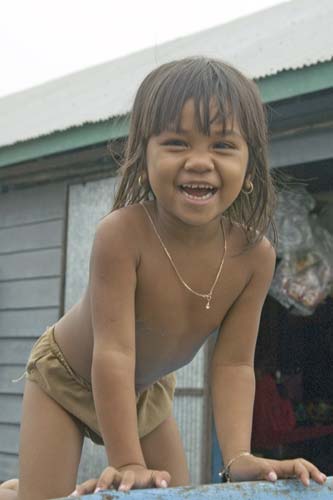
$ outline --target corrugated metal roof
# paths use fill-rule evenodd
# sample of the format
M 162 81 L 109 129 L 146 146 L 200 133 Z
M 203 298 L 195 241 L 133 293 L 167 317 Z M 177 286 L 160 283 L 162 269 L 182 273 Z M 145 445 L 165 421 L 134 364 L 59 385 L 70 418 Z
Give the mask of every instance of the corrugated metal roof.
M 228 61 L 253 78 L 261 78 L 278 73 L 284 70 L 296 69 L 322 62 L 331 60 L 333 56 L 333 0 L 293 0 L 255 14 L 144 50 L 129 55 L 67 76 L 10 96 L 0 99 L 0 147 L 81 125 L 85 123 L 103 121 L 115 116 L 126 114 L 130 109 L 136 89 L 146 74 L 155 67 L 167 61 L 193 55 L 205 55 L 222 58 Z

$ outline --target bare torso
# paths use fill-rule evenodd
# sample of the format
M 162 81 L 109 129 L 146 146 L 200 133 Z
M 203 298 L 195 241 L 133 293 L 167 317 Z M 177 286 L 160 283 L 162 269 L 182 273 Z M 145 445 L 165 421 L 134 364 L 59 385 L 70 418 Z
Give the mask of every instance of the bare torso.
M 228 249 L 222 273 L 215 289 L 210 310 L 205 309 L 205 300 L 190 293 L 179 280 L 160 244 L 142 207 L 136 205 L 128 208 L 135 227 L 140 227 L 138 244 L 140 248 L 140 264 L 137 271 L 137 284 L 135 301 L 136 321 L 136 390 L 141 390 L 162 376 L 184 365 L 191 360 L 200 347 L 212 332 L 219 328 L 228 310 L 245 287 L 251 277 L 255 256 L 255 248 L 240 254 L 240 249 L 244 242 L 244 237 L 239 229 L 229 227 L 225 221 Z M 93 350 L 93 332 L 89 293 L 89 285 L 81 300 L 55 324 L 55 338 L 72 369 L 90 382 Z M 207 293 L 216 275 L 223 251 L 223 245 L 219 246 L 215 241 L 215 245 L 209 244 L 204 249 L 187 245 L 169 245 L 170 255 L 177 255 L 175 262 L 184 280 L 195 290 Z

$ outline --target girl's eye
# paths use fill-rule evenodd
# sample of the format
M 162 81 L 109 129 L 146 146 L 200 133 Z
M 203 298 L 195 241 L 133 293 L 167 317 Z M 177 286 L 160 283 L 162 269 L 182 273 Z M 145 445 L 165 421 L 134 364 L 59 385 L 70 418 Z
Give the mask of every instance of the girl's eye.
M 163 145 L 168 146 L 176 147 L 178 148 L 182 148 L 186 147 L 186 143 L 184 141 L 177 139 L 170 139 L 163 142 Z
M 214 146 L 215 149 L 223 149 L 221 150 L 230 149 L 234 149 L 234 146 L 232 144 L 224 142 L 217 142 L 219 143 L 215 143 Z

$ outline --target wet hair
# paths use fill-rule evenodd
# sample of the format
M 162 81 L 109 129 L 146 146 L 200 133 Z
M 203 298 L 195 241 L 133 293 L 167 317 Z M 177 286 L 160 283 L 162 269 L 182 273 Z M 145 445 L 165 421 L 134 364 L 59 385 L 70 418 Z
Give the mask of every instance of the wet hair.
M 254 244 L 264 236 L 271 225 L 275 236 L 273 217 L 276 197 L 273 182 L 269 170 L 267 154 L 267 123 L 265 110 L 255 83 L 229 64 L 217 59 L 202 57 L 192 57 L 163 64 L 147 75 L 138 89 L 131 114 L 129 132 L 122 168 L 122 177 L 114 203 L 113 210 L 155 197 L 150 188 L 146 167 L 146 153 L 148 141 L 151 137 L 171 128 L 179 133 L 181 121 L 181 112 L 186 101 L 193 98 L 196 126 L 201 133 L 209 135 L 212 122 L 211 111 L 212 99 L 217 110 L 215 119 L 222 125 L 222 131 L 235 120 L 248 147 L 249 159 L 245 179 L 251 179 L 254 188 L 250 195 L 242 190 L 236 200 L 224 213 L 231 223 L 239 225 L 244 231 L 248 244 Z

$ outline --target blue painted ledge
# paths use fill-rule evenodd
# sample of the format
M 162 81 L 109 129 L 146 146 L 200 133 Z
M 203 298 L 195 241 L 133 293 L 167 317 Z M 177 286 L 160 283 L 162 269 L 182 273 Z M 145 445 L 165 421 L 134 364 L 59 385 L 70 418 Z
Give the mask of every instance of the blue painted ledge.
M 222 484 L 214 484 L 196 487 L 183 487 L 160 489 L 133 490 L 127 493 L 123 493 L 112 490 L 104 491 L 97 494 L 85 495 L 77 498 L 88 500 L 241 500 L 314 500 L 333 500 L 333 477 L 330 477 L 322 487 L 313 481 L 307 489 L 299 481 L 293 480 L 280 480 L 273 484 L 266 482 L 249 482 Z M 66 497 L 70 500 L 74 497 Z

